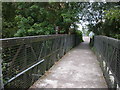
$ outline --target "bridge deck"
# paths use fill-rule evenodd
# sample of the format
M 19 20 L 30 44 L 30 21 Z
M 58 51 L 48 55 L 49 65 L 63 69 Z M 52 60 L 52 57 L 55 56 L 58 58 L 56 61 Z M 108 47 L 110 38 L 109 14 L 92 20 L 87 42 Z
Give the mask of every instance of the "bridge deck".
M 90 49 L 88 43 L 89 45 L 89 39 L 88 37 L 84 37 L 84 41 L 86 41 L 82 43 L 78 46 L 74 48 L 70 51 L 60 60 L 47 72 L 46 71 L 45 75 L 36 82 L 34 84 L 31 88 L 107 88 L 107 86 L 105 80 L 103 76 L 103 74 L 100 68 L 99 63 L 97 60 L 96 56 L 94 54 Z

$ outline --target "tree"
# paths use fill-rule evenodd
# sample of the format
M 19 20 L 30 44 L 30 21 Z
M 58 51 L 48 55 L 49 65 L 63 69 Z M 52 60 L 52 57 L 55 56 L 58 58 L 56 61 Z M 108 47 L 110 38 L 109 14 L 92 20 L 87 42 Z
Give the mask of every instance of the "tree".
M 2 3 L 2 36 L 3 38 L 7 37 L 5 38 L 9 37 L 13 37 L 14 33 L 15 33 L 17 28 L 16 25 L 15 19 L 14 19 L 16 14 L 15 9 L 16 11 L 15 6 L 15 4 L 11 2 L 8 3 L 7 1 L 6 3 Z
M 84 20 L 89 22 L 88 26 L 89 30 L 94 32 L 95 34 L 100 35 L 105 35 L 107 36 L 119 38 L 120 30 L 119 31 L 120 23 L 119 19 L 120 17 L 120 3 L 118 2 L 109 2 L 105 3 L 101 2 L 97 2 L 95 3 L 91 3 L 88 5 L 87 6 L 88 12 L 87 10 L 86 14 L 84 17 L 85 17 L 85 16 L 87 17 Z M 88 15 L 88 16 L 86 16 L 87 15 Z
M 75 23 L 79 20 L 78 17 L 79 7 L 78 9 L 79 4 L 74 2 L 70 3 L 58 2 L 42 2 L 38 3 L 32 2 L 18 2 L 14 3 L 4 3 L 3 8 L 3 16 L 5 19 L 3 21 L 4 27 L 2 27 L 6 30 L 2 31 L 6 33 L 3 33 L 3 37 L 23 36 L 38 35 L 51 34 L 55 34 L 55 27 L 59 26 L 59 33 L 64 33 L 68 34 L 69 33 L 69 29 L 71 26 L 75 26 Z M 12 22 L 14 23 L 13 26 L 16 27 L 16 30 L 13 29 L 14 31 L 14 33 L 11 33 L 11 36 L 7 35 L 6 31 L 7 32 L 8 32 L 6 26 L 5 27 L 5 22 L 7 22 L 7 24 Z M 15 14 L 11 17 L 12 19 L 13 20 L 9 19 L 8 21 L 6 16 L 9 11 L 8 10 L 9 7 L 15 8 L 10 12 L 14 12 L 10 15 Z M 10 27 L 12 28 L 12 26 Z M 5 9 L 6 8 L 8 9 Z M 6 10 L 8 11 L 5 11 Z
M 73 33 L 76 29 L 76 23 L 78 22 L 82 23 L 85 22 L 89 22 L 88 26 L 89 30 L 94 32 L 95 34 L 100 35 L 114 36 L 118 34 L 119 34 L 119 10 L 120 12 L 119 6 L 119 2 L 38 2 L 40 3 L 32 2 L 23 2 L 9 3 L 5 3 L 4 1 L 3 6 L 3 37 L 25 36 L 38 35 L 51 34 L 55 34 L 55 28 L 58 27 L 59 27 L 59 32 L 60 34 L 63 33 L 67 34 L 72 30 Z M 75 29 L 70 29 L 71 27 Z M 12 8 L 10 11 L 9 8 Z M 82 22 L 79 21 L 81 20 Z

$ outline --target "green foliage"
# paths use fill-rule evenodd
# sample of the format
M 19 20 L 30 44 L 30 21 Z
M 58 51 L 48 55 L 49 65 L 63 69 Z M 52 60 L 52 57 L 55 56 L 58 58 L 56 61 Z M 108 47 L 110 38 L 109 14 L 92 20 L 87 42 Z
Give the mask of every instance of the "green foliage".
M 87 36 L 89 36 L 90 31 L 88 30 L 86 33 Z
M 36 23 L 29 28 L 30 27 L 26 28 L 28 27 L 23 27 L 21 24 L 22 28 L 21 26 L 20 30 L 18 30 L 16 34 L 13 36 L 17 37 L 21 36 L 19 37 L 23 36 L 27 36 L 40 35 L 47 35 L 55 33 L 54 27 L 51 25 L 46 25 L 45 21 L 44 23 L 40 23 L 38 24 Z M 46 26 L 46 27 L 45 28 L 45 26 Z
M 106 12 L 105 17 L 104 15 L 105 22 L 102 22 L 101 29 L 103 29 L 103 31 L 104 35 L 112 37 L 119 39 L 120 37 L 119 33 L 120 35 L 120 9 L 118 8 L 113 8 L 107 11 Z
M 78 21 L 78 9 L 79 11 L 78 7 L 77 9 L 78 3 L 70 2 L 72 3 L 54 2 L 42 2 L 38 3 L 32 2 L 24 2 L 6 3 L 4 1 L 3 6 L 3 19 L 4 17 L 3 26 L 3 37 L 20 37 L 25 36 L 38 35 L 55 34 L 55 29 L 58 25 L 59 29 L 59 32 L 60 34 L 67 33 L 65 34 L 69 33 L 69 29 L 71 25 Z M 10 29 L 9 33 L 11 34 L 9 35 L 7 34 L 8 30 L 9 29 Z M 10 11 L 10 14 L 11 18 L 7 15 Z M 14 9 L 9 11 L 9 10 L 10 7 Z M 11 28 L 14 32 L 12 34 L 11 32 Z M 11 24 L 13 25 L 8 25 Z M 5 27 L 8 26 L 10 27 Z M 12 15 L 14 16 L 11 16 Z
M 76 34 L 80 39 L 79 38 L 80 42 L 83 42 L 82 33 L 80 30 L 76 30 L 75 34 L 76 32 Z
M 120 34 L 116 34 L 113 36 L 112 37 L 120 40 Z
M 65 30 L 63 29 L 59 31 L 61 32 L 59 33 L 64 34 L 65 32 Z
M 14 21 L 15 14 L 16 16 L 15 9 L 16 11 L 14 3 L 10 2 L 8 3 L 7 1 L 6 3 L 2 3 L 2 36 L 3 38 L 7 37 L 5 38 L 9 37 L 13 37 L 13 36 L 17 29 L 15 19 Z
M 120 9 L 119 2 L 105 2 L 107 3 L 99 2 L 78 2 L 80 3 L 74 2 L 38 2 L 40 3 L 32 2 L 18 2 L 14 3 L 4 2 L 3 5 L 3 35 L 1 35 L 5 38 L 6 37 L 18 37 L 36 35 L 55 34 L 55 31 L 56 27 L 59 27 L 58 33 L 61 34 L 67 34 L 73 30 L 72 32 L 73 34 L 75 29 L 76 31 L 76 27 L 74 27 L 77 22 L 81 22 L 78 20 L 82 20 L 82 22 L 89 22 L 88 27 L 88 29 L 98 35 L 104 35 L 108 36 L 117 37 L 119 38 L 120 30 Z M 73 26 L 73 29 L 70 27 Z
M 112 9 L 114 8 L 111 9 L 107 11 L 104 12 L 106 12 L 105 17 L 107 19 L 112 21 L 113 20 L 119 20 L 120 18 L 120 9 L 118 8 L 116 8 Z
M 110 2 L 108 3 L 102 3 L 102 7 L 100 8 L 92 9 L 91 10 L 93 13 L 92 14 L 95 20 L 94 21 L 94 22 L 89 23 L 88 27 L 90 31 L 92 31 L 97 35 L 105 35 L 111 37 L 113 37 L 119 39 L 120 29 L 120 7 L 119 2 L 114 3 L 110 3 Z M 99 13 L 98 16 L 96 13 L 96 17 L 94 11 L 95 13 L 95 10 L 96 12 L 100 12 Z M 99 7 L 99 5 L 98 5 L 99 3 L 95 4 L 97 5 L 93 4 L 97 7 Z M 101 11 L 103 12 L 101 13 L 100 13 Z

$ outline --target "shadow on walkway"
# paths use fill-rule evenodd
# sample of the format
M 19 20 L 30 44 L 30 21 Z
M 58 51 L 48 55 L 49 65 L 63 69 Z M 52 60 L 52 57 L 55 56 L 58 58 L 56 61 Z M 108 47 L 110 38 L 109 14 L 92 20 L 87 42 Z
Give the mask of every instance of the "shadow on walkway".
M 99 62 L 98 62 L 96 57 L 92 51 L 90 50 L 89 45 L 89 39 L 88 37 L 84 37 L 84 42 L 83 42 L 78 46 L 69 51 L 64 57 L 60 60 L 41 78 L 36 82 L 34 84 L 31 88 L 107 88 L 107 86 L 105 80 L 103 76 L 102 70 L 100 69 Z

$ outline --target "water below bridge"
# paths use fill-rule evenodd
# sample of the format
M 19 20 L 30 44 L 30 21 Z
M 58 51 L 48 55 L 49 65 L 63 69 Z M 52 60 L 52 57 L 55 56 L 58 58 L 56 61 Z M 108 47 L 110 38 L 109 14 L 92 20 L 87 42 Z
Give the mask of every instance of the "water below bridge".
M 50 70 L 45 73 L 46 74 L 31 86 L 31 88 L 107 88 L 107 85 L 103 76 L 102 70 L 101 69 L 99 65 L 99 61 L 98 63 L 97 58 L 95 55 L 91 50 L 89 46 L 89 39 L 88 37 L 84 37 L 84 42 L 83 42 L 79 45 L 71 50 L 63 57 L 54 65 L 53 66 Z

